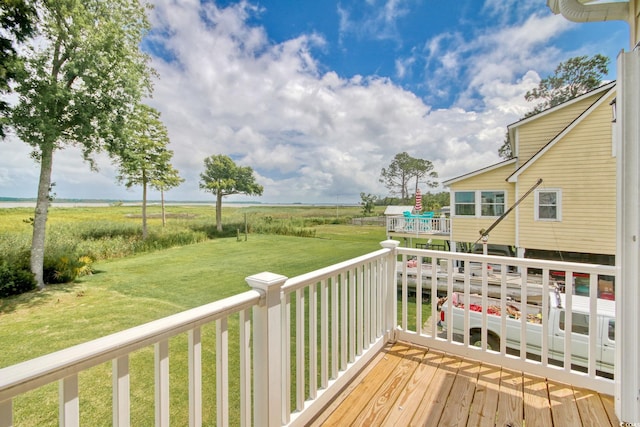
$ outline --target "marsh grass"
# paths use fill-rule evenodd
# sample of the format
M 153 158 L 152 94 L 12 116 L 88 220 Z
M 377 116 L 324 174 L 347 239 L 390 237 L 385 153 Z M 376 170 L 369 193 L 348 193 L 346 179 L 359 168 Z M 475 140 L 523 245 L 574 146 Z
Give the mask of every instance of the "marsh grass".
M 166 211 L 167 225 L 163 227 L 160 206 L 148 206 L 148 234 L 145 240 L 142 235 L 140 206 L 119 206 L 106 207 L 50 208 L 45 253 L 45 283 L 52 284 L 73 281 L 78 275 L 90 273 L 92 262 L 125 257 L 137 254 L 198 243 L 211 239 L 235 236 L 239 238 L 246 233 L 269 234 L 304 237 L 316 237 L 316 225 L 346 223 L 358 212 L 357 208 L 342 208 L 343 216 L 336 216 L 333 207 L 273 207 L 223 208 L 223 232 L 217 231 L 215 224 L 215 207 L 202 205 L 169 206 Z M 24 208 L 0 208 L 0 258 L 9 276 L 29 279 L 23 274 L 30 271 L 28 260 L 33 210 Z M 35 285 L 31 279 L 4 287 L 0 283 L 0 295 L 15 293 L 33 289 Z

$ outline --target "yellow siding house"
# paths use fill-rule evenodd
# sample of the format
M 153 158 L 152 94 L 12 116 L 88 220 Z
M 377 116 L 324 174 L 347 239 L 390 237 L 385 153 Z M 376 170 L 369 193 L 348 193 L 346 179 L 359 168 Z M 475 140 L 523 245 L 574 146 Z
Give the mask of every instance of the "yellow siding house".
M 488 236 L 489 246 L 511 246 L 519 256 L 614 265 L 616 242 L 616 170 L 615 148 L 612 121 L 612 105 L 615 101 L 616 92 L 615 81 L 576 98 L 510 125 L 508 130 L 515 158 L 444 182 L 451 192 L 451 233 L 452 247 L 463 245 L 467 249 L 480 238 L 482 230 L 486 230 L 523 197 L 522 201 L 498 223 Z

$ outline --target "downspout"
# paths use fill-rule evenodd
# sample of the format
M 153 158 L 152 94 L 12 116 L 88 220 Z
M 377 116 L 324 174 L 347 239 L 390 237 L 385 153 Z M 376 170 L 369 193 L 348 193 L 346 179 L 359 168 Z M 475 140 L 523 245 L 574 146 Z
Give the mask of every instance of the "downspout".
M 556 14 L 561 14 L 567 19 L 574 22 L 591 22 L 616 20 L 629 21 L 629 2 L 606 2 L 594 3 L 592 2 L 585 4 L 577 0 L 547 0 L 547 6 Z
M 568 20 L 575 22 L 593 22 L 618 20 L 627 22 L 630 27 L 630 46 L 633 47 L 636 43 L 636 39 L 638 30 L 637 25 L 638 15 L 637 17 L 639 0 L 632 0 L 624 2 L 597 2 L 586 0 L 547 0 L 547 6 L 551 9 L 554 14 L 560 14 Z
M 638 47 L 640 44 L 640 0 L 635 0 L 635 2 L 631 1 L 629 4 L 630 10 L 629 9 L 631 22 L 630 23 L 631 27 L 630 31 L 631 37 L 631 41 L 630 46 L 633 47 L 633 46 Z

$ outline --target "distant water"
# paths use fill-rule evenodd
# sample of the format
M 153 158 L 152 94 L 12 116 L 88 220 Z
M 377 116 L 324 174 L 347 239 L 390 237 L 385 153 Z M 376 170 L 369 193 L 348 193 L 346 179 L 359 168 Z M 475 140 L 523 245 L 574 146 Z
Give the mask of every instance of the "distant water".
M 53 207 L 106 207 L 111 205 L 113 203 L 105 202 L 54 202 L 50 205 Z M 16 202 L 0 201 L 0 208 L 35 208 L 36 202 L 34 201 L 26 201 Z M 123 203 L 123 205 L 134 206 L 139 205 L 139 203 Z
M 84 201 L 80 200 L 74 201 L 67 200 L 63 201 L 52 201 L 51 207 L 62 207 L 66 208 L 79 207 L 107 207 L 117 204 L 123 206 L 141 206 L 142 201 L 126 201 L 122 202 L 116 201 Z M 336 206 L 335 204 L 329 203 L 270 203 L 248 202 L 223 202 L 223 206 L 235 207 L 239 208 L 257 206 L 263 206 L 267 207 L 280 206 L 286 207 L 297 206 Z M 10 200 L 0 198 L 0 208 L 35 208 L 36 200 Z M 165 206 L 183 206 L 187 205 L 204 206 L 215 206 L 215 202 L 185 201 L 166 201 Z M 159 206 L 161 201 L 149 201 L 146 206 Z M 338 206 L 358 206 L 358 204 L 353 204 L 345 203 Z
M 142 202 L 119 202 L 97 201 L 73 201 L 57 202 L 55 201 L 51 203 L 51 207 L 61 207 L 65 208 L 82 207 L 108 207 L 117 204 L 121 206 L 141 206 Z M 34 201 L 6 201 L 0 200 L 0 208 L 35 208 L 36 202 Z M 187 205 L 208 206 L 215 206 L 215 203 L 197 202 L 165 202 L 165 206 L 183 206 Z M 228 205 L 236 207 L 246 207 L 260 205 L 264 204 L 248 203 L 232 203 L 223 203 L 224 206 Z M 157 202 L 148 202 L 146 206 L 159 206 L 162 202 Z

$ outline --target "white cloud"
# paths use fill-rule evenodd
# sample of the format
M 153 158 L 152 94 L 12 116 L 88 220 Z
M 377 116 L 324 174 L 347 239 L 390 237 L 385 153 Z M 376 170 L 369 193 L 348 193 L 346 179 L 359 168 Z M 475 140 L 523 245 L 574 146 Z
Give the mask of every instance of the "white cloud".
M 366 0 L 366 5 L 359 4 L 355 5 L 350 9 L 342 5 L 338 5 L 338 14 L 340 18 L 339 29 L 341 39 L 348 36 L 354 35 L 358 38 L 364 38 L 382 40 L 393 40 L 401 43 L 401 33 L 398 27 L 398 20 L 410 13 L 410 4 L 414 2 L 410 0 Z
M 238 164 L 251 166 L 265 189 L 262 202 L 358 202 L 360 192 L 384 195 L 388 192 L 378 180 L 380 172 L 401 151 L 432 161 L 443 180 L 499 161 L 497 153 L 507 125 L 521 117 L 529 108 L 522 95 L 539 81 L 540 63 L 556 65 L 561 52 L 549 46 L 550 39 L 569 28 L 562 18 L 534 14 L 513 23 L 467 32 L 451 32 L 435 35 L 409 57 L 395 60 L 397 76 L 413 75 L 420 66 L 427 72 L 423 83 L 430 93 L 424 100 L 387 78 L 362 75 L 345 77 L 325 68 L 314 55 L 315 50 L 327 48 L 324 36 L 311 32 L 276 44 L 263 27 L 246 23 L 264 11 L 246 1 L 219 9 L 213 2 L 157 0 L 151 17 L 154 30 L 148 46 L 154 54 L 153 65 L 159 73 L 151 105 L 161 111 L 171 139 L 175 165 L 187 182 L 167 193 L 168 200 L 212 200 L 212 196 L 201 191 L 198 184 L 204 158 L 213 154 L 229 154 Z M 70 149 L 55 154 L 54 179 L 59 197 L 139 199 L 140 189 L 128 191 L 115 184 L 116 171 L 105 156 L 99 156 L 100 173 L 90 172 L 77 150 Z M 29 158 L 26 144 L 13 141 L 5 144 L 0 162 L 0 195 L 34 196 L 38 170 Z M 394 35 L 395 21 L 407 11 L 407 2 L 389 0 L 383 4 L 370 0 L 370 5 L 379 9 L 377 14 L 365 16 L 365 21 L 381 30 L 380 34 Z M 459 93 L 450 107 L 433 109 L 434 100 Z M 342 31 L 350 31 L 353 17 L 342 10 Z M 487 10 L 497 14 L 504 2 L 487 1 Z M 25 192 L 14 188 L 17 182 L 29 183 Z

